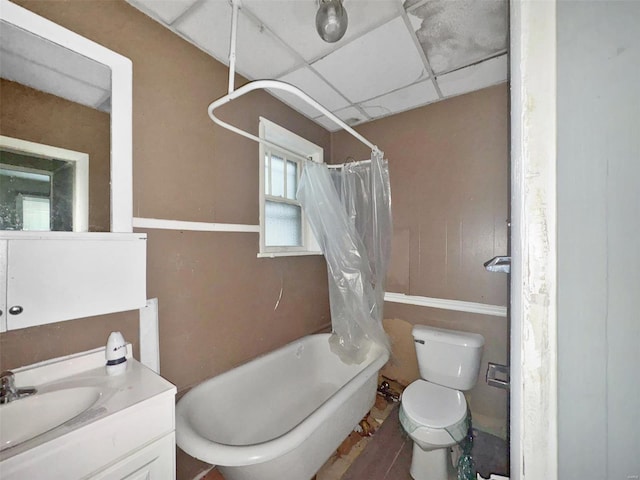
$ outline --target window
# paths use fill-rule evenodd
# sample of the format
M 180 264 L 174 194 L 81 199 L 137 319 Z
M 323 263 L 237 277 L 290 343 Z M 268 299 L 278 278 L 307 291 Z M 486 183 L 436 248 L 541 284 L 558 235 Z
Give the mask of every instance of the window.
M 8 164 L 0 163 L 0 230 L 51 231 L 50 201 L 52 196 L 52 172 Z M 11 160 L 4 151 L 0 150 L 0 161 Z M 45 164 L 50 160 L 46 159 Z M 39 160 L 34 158 L 34 162 Z
M 89 158 L 88 154 L 0 135 L 0 230 L 65 231 L 88 231 L 89 165 Z
M 260 144 L 260 248 L 259 257 L 268 257 L 298 255 L 321 254 L 320 250 L 296 198 L 296 193 L 302 172 L 304 160 L 299 156 L 287 151 L 299 152 L 304 157 L 317 162 L 323 162 L 323 152 L 322 148 L 270 121 L 260 117 L 260 138 L 284 147 L 280 149 Z
M 20 195 L 18 199 L 19 205 L 18 209 L 22 215 L 22 230 L 27 231 L 50 231 L 50 198 Z

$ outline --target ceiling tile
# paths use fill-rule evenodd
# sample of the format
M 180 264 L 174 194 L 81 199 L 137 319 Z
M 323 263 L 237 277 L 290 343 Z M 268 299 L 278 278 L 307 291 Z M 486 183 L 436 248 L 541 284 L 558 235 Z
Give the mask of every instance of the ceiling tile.
M 437 77 L 437 82 L 444 96 L 447 97 L 461 94 L 473 91 L 506 81 L 508 77 L 508 67 L 507 54 L 501 56 Z
M 171 24 L 190 7 L 198 0 L 127 0 L 130 4 L 148 14 L 163 21 L 164 23 Z
M 330 111 L 333 111 L 347 106 L 348 102 L 330 86 L 309 68 L 304 67 L 277 79 L 298 87 L 308 95 Z M 295 95 L 278 90 L 270 90 L 270 92 L 287 103 L 302 113 L 312 118 L 318 116 L 320 112 Z
M 353 102 L 359 102 L 377 97 L 392 90 L 404 87 L 426 77 L 426 73 L 420 56 L 414 44 L 411 34 L 406 27 L 403 19 L 398 17 L 335 51 L 313 64 L 314 68 L 331 84 Z
M 332 112 L 335 115 L 340 119 L 349 125 L 354 125 L 362 122 L 368 120 L 368 117 L 359 110 L 352 106 L 351 106 Z
M 508 18 L 508 5 L 506 0 L 430 0 L 407 13 L 415 26 L 419 21 L 420 27 L 416 30 L 416 34 L 429 62 L 435 73 L 444 72 L 466 66 L 507 50 Z
M 332 113 L 349 126 L 358 124 L 370 119 L 354 106 L 350 106 L 336 111 Z M 336 124 L 325 116 L 321 116 L 313 120 L 319 123 L 332 132 L 342 128 Z
M 279 35 L 282 40 L 294 49 L 308 62 L 314 61 L 326 55 L 337 48 L 348 43 L 371 29 L 388 21 L 400 13 L 402 7 L 400 0 L 378 0 L 374 2 L 361 0 L 346 0 L 344 5 L 348 15 L 348 29 L 343 38 L 338 42 L 331 44 L 320 39 L 315 27 L 315 18 L 318 7 L 316 0 L 243 0 L 242 5 L 257 16 L 266 26 Z
M 240 11 L 238 22 L 236 57 L 236 67 L 237 71 L 250 79 L 276 78 L 284 72 L 292 70 L 299 60 L 275 38 L 269 31 L 256 24 Z M 203 2 L 192 9 L 176 23 L 175 27 L 179 32 L 210 53 L 221 62 L 228 65 L 231 23 L 231 7 L 227 1 L 214 0 Z
M 355 125 L 363 122 L 369 120 L 368 116 L 364 115 L 360 110 L 353 106 L 349 106 L 342 109 L 332 112 L 337 117 L 348 125 Z
M 210 1 L 208 2 L 203 2 L 183 17 L 173 26 L 175 30 L 189 39 L 199 47 L 208 52 L 221 62 L 228 64 L 229 49 L 230 41 L 231 9 L 228 2 L 220 1 Z
M 373 118 L 381 117 L 411 109 L 423 105 L 437 101 L 439 97 L 431 80 L 426 80 L 360 104 L 367 114 Z
M 317 118 L 314 119 L 314 121 L 322 126 L 327 130 L 331 132 L 339 131 L 342 128 L 339 126 L 334 122 L 328 118 L 324 116 Z
M 268 89 L 268 92 L 295 110 L 312 119 L 318 115 L 319 111 L 295 95 L 281 90 L 272 89 Z

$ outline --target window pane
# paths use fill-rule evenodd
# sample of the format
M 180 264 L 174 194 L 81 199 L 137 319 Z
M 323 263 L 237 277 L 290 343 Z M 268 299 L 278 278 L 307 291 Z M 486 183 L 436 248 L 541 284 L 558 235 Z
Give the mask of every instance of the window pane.
M 271 196 L 277 196 L 284 197 L 284 159 L 276 156 L 271 156 Z
M 50 231 L 50 200 L 47 198 L 43 198 L 22 196 L 23 230 L 28 231 Z
M 264 188 L 265 194 L 270 195 L 271 193 L 269 187 L 269 167 L 270 155 L 268 152 L 265 156 L 264 163 L 265 170 L 264 171 L 264 183 L 265 181 Z
M 297 186 L 298 171 L 297 170 L 298 165 L 297 162 L 291 161 L 287 161 L 287 172 L 286 170 L 287 178 L 287 193 L 286 198 L 290 199 L 295 200 L 296 196 Z
M 294 205 L 265 201 L 265 246 L 302 246 L 301 218 L 301 207 Z

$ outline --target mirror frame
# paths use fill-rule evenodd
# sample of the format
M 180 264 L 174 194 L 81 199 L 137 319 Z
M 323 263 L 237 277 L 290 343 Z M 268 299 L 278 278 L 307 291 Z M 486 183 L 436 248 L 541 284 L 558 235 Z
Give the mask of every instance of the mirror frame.
M 0 0 L 0 20 L 10 23 L 19 28 L 107 66 L 111 71 L 111 101 L 110 202 L 110 233 L 132 233 L 133 202 L 132 188 L 132 64 L 131 60 L 65 28 L 7 0 Z M 22 232 L 11 232 L 13 236 Z M 0 232 L 1 236 L 7 232 Z

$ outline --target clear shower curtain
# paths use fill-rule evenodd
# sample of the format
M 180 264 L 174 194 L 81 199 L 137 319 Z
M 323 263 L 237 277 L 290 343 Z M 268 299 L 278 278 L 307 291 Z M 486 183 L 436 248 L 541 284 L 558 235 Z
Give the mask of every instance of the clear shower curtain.
M 332 323 L 331 348 L 345 363 L 354 364 L 362 363 L 365 359 L 372 341 L 390 350 L 390 344 L 382 326 L 382 316 L 385 290 L 384 285 L 390 253 L 391 231 L 391 203 L 388 164 L 380 152 L 372 152 L 371 163 L 346 163 L 344 168 L 330 171 L 325 164 L 307 162 L 298 188 L 297 197 L 310 224 L 327 262 Z

